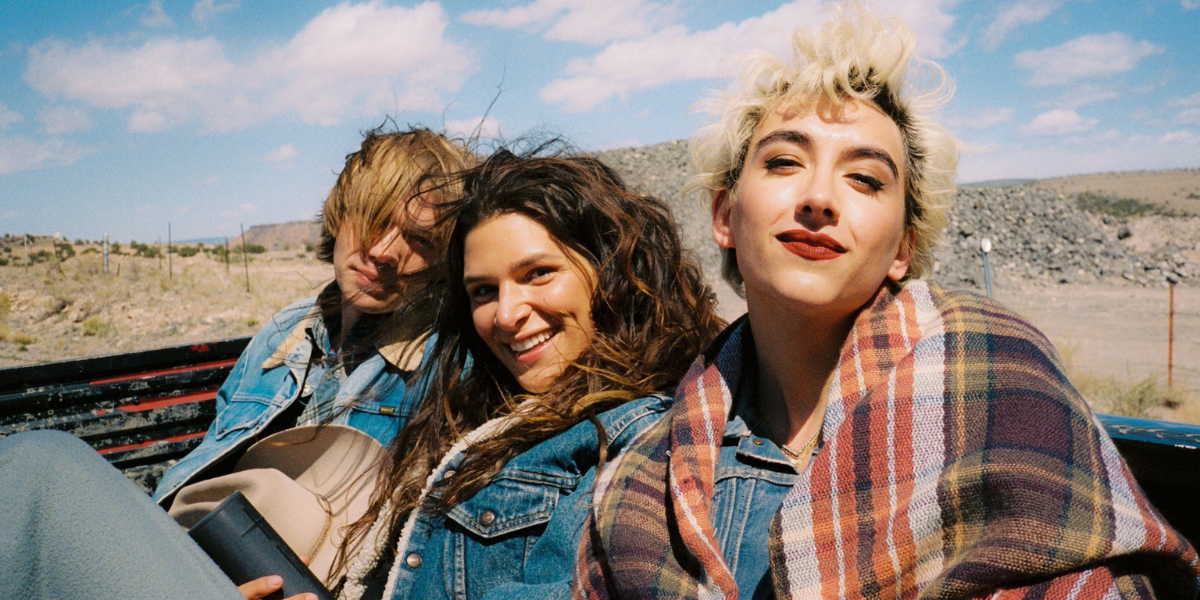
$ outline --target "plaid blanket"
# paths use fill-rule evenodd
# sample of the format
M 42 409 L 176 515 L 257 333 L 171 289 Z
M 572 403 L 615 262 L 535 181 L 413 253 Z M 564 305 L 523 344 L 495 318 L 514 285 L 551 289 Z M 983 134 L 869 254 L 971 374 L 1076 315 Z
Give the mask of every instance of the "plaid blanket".
M 915 281 L 899 291 L 884 288 L 856 320 L 833 376 L 822 432 L 823 446 L 785 499 L 770 526 L 771 572 L 779 598 L 1194 598 L 1199 587 L 1196 551 L 1151 508 L 1112 444 L 1063 372 L 1049 341 L 1021 318 L 992 301 Z M 710 517 L 719 444 L 740 378 L 743 352 L 754 352 L 746 322 L 733 326 L 697 361 L 680 385 L 672 411 L 606 467 L 597 483 L 595 505 L 577 558 L 576 598 L 738 598 L 738 589 L 717 543 Z

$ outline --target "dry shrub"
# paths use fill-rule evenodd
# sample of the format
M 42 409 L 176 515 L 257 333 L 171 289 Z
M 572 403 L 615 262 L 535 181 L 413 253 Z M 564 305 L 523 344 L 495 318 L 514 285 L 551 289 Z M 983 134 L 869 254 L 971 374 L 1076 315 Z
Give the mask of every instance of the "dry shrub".
M 1200 424 L 1200 407 L 1193 406 L 1191 388 L 1183 382 L 1175 382 L 1173 386 L 1167 387 L 1158 376 L 1149 376 L 1136 381 L 1122 380 L 1112 376 L 1098 377 L 1077 368 L 1074 363 L 1078 346 L 1070 343 L 1056 343 L 1068 377 L 1096 412 L 1121 416 L 1162 419 Z
M 112 324 L 98 317 L 89 317 L 83 321 L 82 326 L 84 336 L 105 337 L 113 333 L 114 329 Z
M 1166 387 L 1157 376 L 1149 376 L 1134 382 L 1121 381 L 1111 377 L 1103 378 L 1085 377 L 1079 378 L 1076 383 L 1080 390 L 1097 411 L 1115 415 L 1148 418 L 1161 418 L 1161 409 L 1176 409 L 1188 403 L 1189 394 L 1183 386 Z

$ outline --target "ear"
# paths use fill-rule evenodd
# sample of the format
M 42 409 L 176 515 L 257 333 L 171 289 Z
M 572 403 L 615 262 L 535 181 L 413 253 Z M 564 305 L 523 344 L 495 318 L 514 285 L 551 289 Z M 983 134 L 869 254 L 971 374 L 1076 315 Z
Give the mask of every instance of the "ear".
M 897 282 L 901 281 L 907 273 L 911 261 L 914 253 L 915 239 L 915 231 L 906 228 L 905 233 L 900 241 L 896 256 L 887 273 L 888 278 Z
M 727 188 L 723 188 L 714 196 L 712 207 L 712 230 L 713 238 L 721 248 L 731 249 L 736 248 L 736 241 L 733 234 L 730 221 L 732 200 L 731 193 Z

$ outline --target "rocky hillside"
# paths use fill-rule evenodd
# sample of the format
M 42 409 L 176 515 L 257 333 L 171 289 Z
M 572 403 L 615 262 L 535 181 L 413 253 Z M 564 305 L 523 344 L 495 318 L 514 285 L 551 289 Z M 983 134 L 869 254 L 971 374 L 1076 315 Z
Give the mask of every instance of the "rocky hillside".
M 247 244 L 264 246 L 267 250 L 302 250 L 309 246 L 317 244 L 321 229 L 319 222 L 300 221 L 277 224 L 252 226 L 245 234 Z M 241 236 L 230 241 L 230 248 L 237 248 L 241 243 Z
M 1157 286 L 1172 282 L 1200 287 L 1200 217 L 1155 215 L 1122 217 L 1079 209 L 1075 196 L 1037 185 L 1020 184 L 1005 187 L 961 187 L 950 215 L 950 223 L 937 254 L 938 261 L 932 278 L 952 287 L 979 289 L 984 285 L 980 241 L 986 236 L 992 243 L 991 261 L 997 281 L 1013 284 L 1097 283 L 1124 286 Z M 606 151 L 599 155 L 627 176 L 631 184 L 670 203 L 680 221 L 685 243 L 700 257 L 710 278 L 719 274 L 719 255 L 710 234 L 708 208 L 699 198 L 683 198 L 679 191 L 686 182 L 688 159 L 686 143 L 677 141 L 644 147 Z M 1120 181 L 1118 174 L 1107 174 L 1108 179 Z

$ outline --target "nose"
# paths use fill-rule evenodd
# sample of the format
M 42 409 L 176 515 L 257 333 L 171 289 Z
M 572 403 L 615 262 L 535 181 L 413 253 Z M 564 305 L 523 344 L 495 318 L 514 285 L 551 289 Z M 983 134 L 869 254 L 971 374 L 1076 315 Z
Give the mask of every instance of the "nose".
M 367 247 L 367 257 L 379 265 L 385 265 L 400 274 L 404 274 L 425 268 L 425 259 L 415 252 L 406 244 L 399 228 L 392 228 L 380 238 Z
M 826 225 L 835 225 L 840 214 L 840 208 L 836 188 L 836 176 L 827 169 L 813 169 L 798 197 L 796 208 L 796 220 L 814 230 L 818 229 Z
M 527 296 L 527 291 L 523 286 L 506 283 L 500 286 L 497 293 L 497 308 L 495 316 L 495 322 L 496 326 L 507 332 L 517 332 L 532 313 L 532 309 Z

